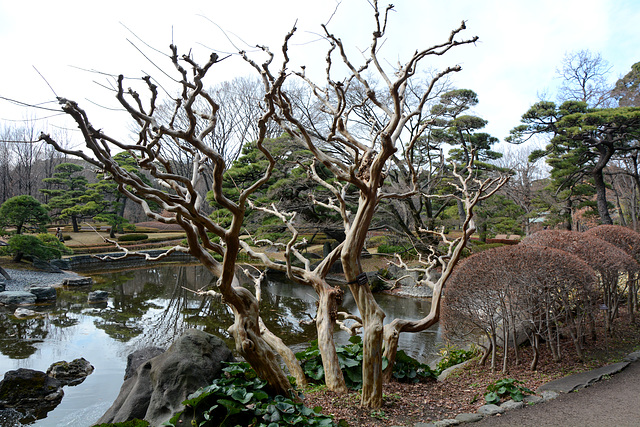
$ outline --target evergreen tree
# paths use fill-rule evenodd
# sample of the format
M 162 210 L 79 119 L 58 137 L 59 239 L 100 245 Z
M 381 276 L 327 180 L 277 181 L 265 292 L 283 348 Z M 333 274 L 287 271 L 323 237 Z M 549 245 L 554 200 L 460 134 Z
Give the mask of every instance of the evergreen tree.
M 603 224 L 612 224 L 606 197 L 606 187 L 603 173 L 610 160 L 616 155 L 622 155 L 626 152 L 637 148 L 640 131 L 640 108 L 629 107 L 607 108 L 588 108 L 585 102 L 568 101 L 559 106 L 552 102 L 544 101 L 535 104 L 522 117 L 523 124 L 513 129 L 507 141 L 520 144 L 536 134 L 549 135 L 551 139 L 545 150 L 534 151 L 531 155 L 532 161 L 547 155 L 547 163 L 552 167 L 551 176 L 557 192 L 564 190 L 584 196 L 586 183 L 595 186 L 597 211 Z
M 5 201 L 0 207 L 0 229 L 3 230 L 8 227 L 16 227 L 16 234 L 22 234 L 24 227 L 33 228 L 37 231 L 43 232 L 47 230 L 45 227 L 51 220 L 47 213 L 47 210 L 33 197 L 26 195 L 22 195 L 13 197 Z
M 102 195 L 97 191 L 88 187 L 88 182 L 86 178 L 80 174 L 84 169 L 82 166 L 70 163 L 62 163 L 54 168 L 55 172 L 52 177 L 43 179 L 43 182 L 51 185 L 52 189 L 41 189 L 41 192 L 50 197 L 46 207 L 55 217 L 71 219 L 74 232 L 79 232 L 79 228 L 78 221 L 86 217 L 92 217 L 104 210 Z

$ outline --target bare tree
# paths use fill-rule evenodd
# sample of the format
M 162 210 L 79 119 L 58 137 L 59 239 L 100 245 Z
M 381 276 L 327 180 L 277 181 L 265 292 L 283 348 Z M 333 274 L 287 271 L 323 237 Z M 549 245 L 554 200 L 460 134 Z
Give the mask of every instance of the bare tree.
M 560 102 L 572 100 L 585 102 L 591 107 L 610 107 L 613 99 L 611 93 L 613 86 L 606 80 L 612 68 L 607 61 L 603 59 L 600 53 L 593 53 L 588 50 L 580 50 L 566 53 L 562 61 L 561 67 L 556 70 L 557 75 L 563 80 L 559 89 L 558 97 Z
M 116 84 L 118 101 L 140 127 L 136 143 L 125 143 L 94 127 L 83 109 L 76 102 L 63 98 L 58 98 L 63 111 L 73 118 L 80 129 L 87 151 L 66 149 L 49 135 L 43 134 L 39 137 L 62 152 L 76 156 L 112 175 L 122 193 L 142 207 L 149 218 L 162 222 L 180 225 L 186 233 L 188 246 L 175 246 L 159 257 L 178 251 L 192 254 L 218 278 L 217 292 L 234 313 L 234 324 L 228 329 L 236 341 L 236 349 L 254 368 L 260 377 L 267 381 L 276 393 L 287 394 L 292 387 L 279 365 L 274 352 L 264 338 L 259 319 L 258 301 L 252 293 L 239 285 L 235 272 L 236 259 L 240 248 L 239 236 L 242 228 L 248 197 L 268 179 L 275 165 L 274 158 L 261 146 L 266 136 L 268 122 L 275 112 L 274 95 L 282 87 L 286 74 L 281 72 L 275 77 L 266 73 L 261 76 L 265 94 L 261 101 L 264 110 L 258 124 L 257 146 L 270 161 L 262 176 L 256 182 L 240 191 L 237 201 L 230 200 L 224 193 L 222 183 L 226 166 L 224 156 L 205 142 L 217 126 L 219 105 L 204 88 L 203 79 L 219 60 L 218 54 L 212 53 L 206 63 L 201 66 L 189 55 L 178 56 L 178 48 L 172 45 L 170 59 L 177 73 L 180 86 L 169 120 L 165 121 L 158 111 L 159 100 L 157 87 L 147 75 L 139 81 L 148 94 L 146 102 L 136 90 L 124 86 L 124 76 L 118 76 Z M 230 212 L 232 217 L 230 225 L 226 228 L 215 222 L 204 212 L 205 196 L 197 190 L 208 163 L 211 167 L 212 190 L 215 201 Z M 171 160 L 165 157 L 163 148 L 168 144 L 177 144 L 192 156 L 192 168 L 185 177 L 177 173 Z M 113 159 L 112 150 L 125 150 L 136 160 L 139 168 L 147 171 L 160 187 L 149 185 L 134 171 L 125 170 Z M 152 201 L 172 216 L 162 216 L 152 211 L 149 206 Z M 200 111 L 197 99 L 208 108 Z M 185 121 L 173 120 L 181 114 L 185 115 Z M 219 243 L 215 242 L 208 233 L 220 239 Z M 269 57 L 264 65 L 265 69 L 273 58 Z
M 519 206 L 526 213 L 522 219 L 524 231 L 526 235 L 530 234 L 531 221 L 538 209 L 538 201 L 542 188 L 541 181 L 543 177 L 542 171 L 539 162 L 532 162 L 528 159 L 532 149 L 527 149 L 520 146 L 518 150 L 510 150 L 504 154 L 502 158 L 498 160 L 498 165 L 511 171 L 511 178 L 503 187 L 500 192 Z
M 419 193 L 416 180 L 412 180 L 413 188 L 404 193 L 388 193 L 381 191 L 389 161 L 398 149 L 398 143 L 410 120 L 421 114 L 439 79 L 462 68 L 457 66 L 447 68 L 436 74 L 421 95 L 419 103 L 409 109 L 404 101 L 409 85 L 422 61 L 431 56 L 441 56 L 454 47 L 475 42 L 478 38 L 458 39 L 459 34 L 466 28 L 464 22 L 443 42 L 415 52 L 408 61 L 387 72 L 380 57 L 380 45 L 386 35 L 388 15 L 393 6 L 381 11 L 374 0 L 374 28 L 372 42 L 363 65 L 357 66 L 351 60 L 341 39 L 323 26 L 325 38 L 330 43 L 326 59 L 326 85 L 315 84 L 304 70 L 293 73 L 309 85 L 330 125 L 322 141 L 341 148 L 339 152 L 350 155 L 348 163 L 337 158 L 332 151 L 324 151 L 313 133 L 294 113 L 294 105 L 286 93 L 280 92 L 277 101 L 281 113 L 275 118 L 288 134 L 302 142 L 317 160 L 329 169 L 335 179 L 330 182 L 322 180 L 310 167 L 309 172 L 333 194 L 332 203 L 325 205 L 341 215 L 346 238 L 337 251 L 332 252 L 330 258 L 339 255 L 347 282 L 361 315 L 363 335 L 363 369 L 362 406 L 378 409 L 382 403 L 382 358 L 384 313 L 375 300 L 359 261 L 372 219 L 381 200 L 411 196 Z M 372 123 L 365 139 L 362 135 L 359 118 L 348 101 L 348 95 L 354 87 L 363 88 L 367 96 L 364 101 L 373 109 L 381 112 L 382 124 Z M 358 207 L 354 214 L 348 211 L 345 196 L 348 186 L 355 186 L 359 195 Z M 347 76 L 339 81 L 334 79 L 335 56 L 348 71 Z M 375 72 L 384 88 L 377 91 L 366 75 L 366 71 Z M 423 132 L 416 132 L 411 139 L 405 142 L 410 153 Z M 429 123 L 423 123 L 421 130 L 425 130 Z

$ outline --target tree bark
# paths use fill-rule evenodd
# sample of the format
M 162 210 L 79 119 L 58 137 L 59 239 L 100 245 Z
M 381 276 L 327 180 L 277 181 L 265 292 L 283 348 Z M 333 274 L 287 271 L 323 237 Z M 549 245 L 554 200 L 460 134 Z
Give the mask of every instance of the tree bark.
M 598 151 L 600 155 L 596 164 L 591 173 L 595 184 L 597 195 L 596 193 L 597 207 L 602 224 L 607 224 L 612 225 L 613 223 L 609 213 L 608 205 L 606 195 L 606 187 L 603 172 L 613 153 L 612 147 L 606 144 L 602 143 L 597 146 Z
M 234 312 L 234 324 L 228 329 L 235 340 L 237 351 L 256 371 L 259 377 L 268 382 L 269 387 L 274 393 L 290 397 L 292 387 L 280 366 L 273 350 L 263 337 L 259 325 L 259 311 L 258 302 L 251 292 L 241 287 L 234 287 L 235 299 L 240 303 L 228 304 Z

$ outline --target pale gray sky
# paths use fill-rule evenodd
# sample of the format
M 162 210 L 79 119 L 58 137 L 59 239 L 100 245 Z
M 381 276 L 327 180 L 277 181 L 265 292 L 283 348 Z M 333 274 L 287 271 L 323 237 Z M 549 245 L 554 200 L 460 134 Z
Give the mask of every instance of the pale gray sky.
M 113 95 L 98 84 L 106 84 L 108 78 L 81 69 L 138 77 L 146 73 L 158 75 L 158 70 L 126 40 L 131 40 L 153 57 L 157 64 L 169 69 L 169 62 L 147 48 L 129 32 L 128 28 L 150 45 L 166 53 L 172 40 L 184 52 L 193 47 L 196 60 L 205 62 L 209 48 L 230 52 L 235 50 L 218 26 L 225 30 L 238 46 L 242 46 L 240 38 L 250 46 L 263 44 L 278 52 L 284 36 L 298 19 L 298 31 L 291 53 L 294 65 L 305 64 L 308 72 L 324 69 L 325 44 L 319 39 L 320 24 L 328 21 L 336 7 L 336 0 L 304 1 L 300 0 L 168 1 L 113 0 L 108 2 L 96 2 L 84 0 L 30 1 L 0 0 L 0 43 L 4 62 L 0 70 L 0 96 L 35 104 L 55 100 L 54 94 L 34 68 L 44 76 L 57 95 L 78 101 L 89 113 L 94 125 L 116 135 L 124 135 L 126 127 L 125 117 L 99 106 L 118 107 Z M 455 87 L 472 89 L 478 93 L 480 102 L 475 112 L 490 122 L 485 130 L 502 140 L 541 92 L 554 93 L 556 85 L 555 70 L 566 51 L 585 49 L 600 53 L 613 67 L 612 80 L 628 72 L 633 63 L 640 61 L 640 0 L 537 0 L 396 0 L 382 53 L 390 64 L 405 61 L 413 51 L 443 41 L 462 20 L 467 20 L 466 35 L 481 38 L 476 45 L 460 47 L 437 62 L 423 65 L 438 67 L 460 64 L 464 70 L 452 76 Z M 366 0 L 343 0 L 328 27 L 347 44 L 362 49 L 368 47 L 373 23 L 370 6 Z M 23 108 L 0 100 L 0 123 L 15 124 L 27 118 L 40 118 L 51 115 L 47 112 Z M 210 72 L 209 85 L 249 72 L 240 60 L 228 60 Z M 50 118 L 37 121 L 43 125 L 75 128 L 67 119 Z

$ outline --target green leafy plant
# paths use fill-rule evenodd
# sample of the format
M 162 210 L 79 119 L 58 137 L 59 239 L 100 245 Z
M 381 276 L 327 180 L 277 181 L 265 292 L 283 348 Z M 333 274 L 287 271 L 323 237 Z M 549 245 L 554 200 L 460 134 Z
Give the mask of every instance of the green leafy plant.
M 346 386 L 357 391 L 362 385 L 362 370 L 363 348 L 362 341 L 359 336 L 354 336 L 349 339 L 349 344 L 336 347 L 339 363 L 344 375 Z M 436 379 L 438 375 L 428 365 L 422 364 L 409 356 L 404 351 L 398 350 L 396 357 L 396 362 L 394 366 L 393 375 L 399 382 L 408 382 L 413 383 Z M 324 381 L 324 372 L 320 352 L 315 339 L 308 348 L 301 352 L 296 353 L 305 374 L 311 381 L 320 382 Z M 382 369 L 386 369 L 388 362 L 384 357 Z
M 350 344 L 336 347 L 339 363 L 344 375 L 346 386 L 356 390 L 361 388 L 362 384 L 362 367 L 363 347 L 361 338 L 358 336 L 352 336 L 349 340 Z M 324 382 L 324 371 L 317 340 L 313 340 L 307 349 L 301 352 L 296 353 L 296 357 L 300 360 L 302 368 L 308 378 L 316 382 Z
M 293 425 L 332 426 L 334 421 L 329 417 L 320 414 L 321 407 L 310 409 L 288 397 L 270 395 L 266 390 L 267 383 L 259 378 L 247 363 L 230 363 L 223 370 L 226 374 L 221 378 L 217 379 L 210 385 L 200 389 L 189 396 L 187 400 L 183 402 L 185 410 L 175 415 L 163 425 L 170 426 L 189 425 L 201 427 L 208 426 L 228 426 L 245 425 L 269 427 Z
M 496 404 L 500 402 L 502 398 L 509 398 L 516 402 L 522 401 L 526 395 L 531 395 L 535 393 L 522 385 L 524 382 L 511 378 L 503 378 L 505 379 L 498 380 L 492 383 L 487 386 L 487 391 L 484 396 L 487 403 L 492 404 Z
M 416 383 L 422 381 L 437 379 L 438 373 L 434 371 L 427 365 L 421 363 L 407 355 L 404 351 L 399 350 L 396 355 L 396 360 L 392 375 L 400 382 Z
M 442 356 L 441 360 L 438 362 L 436 370 L 438 375 L 448 368 L 459 364 L 471 359 L 476 356 L 478 352 L 477 348 L 473 348 L 469 350 L 460 349 L 452 345 L 448 345 L 439 351 Z

